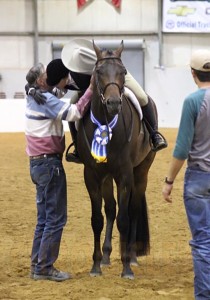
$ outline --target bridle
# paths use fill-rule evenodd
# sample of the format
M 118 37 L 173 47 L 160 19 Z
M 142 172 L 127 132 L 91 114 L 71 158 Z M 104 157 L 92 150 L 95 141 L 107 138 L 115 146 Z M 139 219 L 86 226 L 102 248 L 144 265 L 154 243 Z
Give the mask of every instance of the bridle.
M 95 74 L 95 78 L 97 90 L 101 98 L 101 100 L 102 104 L 106 105 L 107 100 L 104 95 L 105 95 L 106 90 L 110 85 L 114 85 L 117 86 L 118 89 L 120 94 L 120 100 L 122 103 L 122 100 L 124 92 L 124 82 L 121 88 L 118 83 L 114 82 L 111 82 L 107 83 L 103 89 L 102 88 L 100 85 L 99 80 L 99 76 L 96 70 Z M 110 60 L 108 59 L 116 60 L 120 61 L 120 63 L 124 69 L 126 75 L 126 70 L 123 65 L 121 59 L 117 57 L 106 57 L 97 60 L 95 66 L 95 71 L 99 62 L 101 61 Z
M 99 82 L 99 76 L 96 70 L 98 63 L 102 61 L 111 60 L 118 60 L 123 68 L 126 76 L 127 71 L 119 57 L 105 57 L 97 60 L 95 66 L 95 78 L 97 90 L 99 95 L 100 95 L 101 101 L 103 105 L 103 109 L 105 116 L 106 117 L 106 112 L 105 114 L 104 106 L 106 106 L 107 102 L 107 100 L 104 95 L 106 91 L 107 88 L 111 85 L 116 85 L 118 88 L 120 95 L 119 100 L 120 98 L 120 101 L 121 105 L 124 98 L 126 101 L 131 112 L 131 125 L 129 133 L 126 132 L 127 136 L 127 140 L 130 142 L 133 129 L 133 116 L 130 103 L 124 93 L 124 86 L 125 82 L 124 81 L 122 87 L 120 87 L 118 83 L 114 82 L 110 82 L 106 84 L 104 88 L 102 89 Z M 124 115 L 122 113 L 123 124 L 124 122 L 124 126 L 126 129 Z M 106 123 L 108 127 L 108 123 L 107 118 L 106 118 Z
M 100 61 L 103 61 L 111 59 L 113 60 L 114 59 L 119 61 L 124 70 L 125 74 L 127 73 L 127 72 L 120 58 L 116 57 L 104 57 L 106 58 L 101 58 L 96 61 L 94 71 L 95 76 L 95 80 L 97 91 L 103 105 L 103 110 L 105 117 L 107 128 L 109 128 L 107 117 L 107 115 L 105 111 L 105 106 L 107 102 L 107 100 L 104 95 L 106 91 L 106 89 L 111 85 L 116 85 L 119 91 L 120 95 L 120 97 L 119 97 L 121 104 L 123 99 L 124 98 L 128 104 L 129 107 L 131 112 L 131 123 L 129 132 L 128 133 L 126 129 L 125 131 L 127 136 L 127 141 L 130 142 L 133 130 L 133 116 L 130 103 L 129 102 L 127 98 L 124 94 L 124 81 L 122 87 L 121 88 L 117 82 L 110 82 L 106 84 L 104 88 L 101 87 L 99 81 L 99 76 L 97 70 L 97 66 Z M 91 153 L 91 149 L 90 144 L 85 131 L 84 121 L 82 122 L 83 126 L 82 127 L 86 143 Z M 123 115 L 122 114 L 122 118 L 125 129 L 126 128 L 125 124 L 125 120 Z

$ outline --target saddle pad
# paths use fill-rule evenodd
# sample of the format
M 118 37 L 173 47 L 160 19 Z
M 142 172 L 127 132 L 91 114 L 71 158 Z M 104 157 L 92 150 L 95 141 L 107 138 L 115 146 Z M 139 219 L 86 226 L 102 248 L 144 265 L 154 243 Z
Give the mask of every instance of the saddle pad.
M 125 96 L 129 98 L 129 99 L 136 109 L 139 115 L 140 120 L 142 120 L 143 116 L 142 110 L 140 104 L 135 95 L 131 90 L 126 87 L 124 89 L 125 93 L 124 91 Z

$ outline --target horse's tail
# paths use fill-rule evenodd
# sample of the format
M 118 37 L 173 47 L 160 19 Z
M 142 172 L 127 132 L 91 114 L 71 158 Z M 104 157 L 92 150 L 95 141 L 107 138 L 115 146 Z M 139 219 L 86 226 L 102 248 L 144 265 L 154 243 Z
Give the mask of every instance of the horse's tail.
M 136 252 L 136 256 L 143 256 L 149 254 L 150 250 L 150 239 L 149 224 L 147 207 L 146 198 L 145 194 L 137 201 L 139 201 L 137 207 L 135 207 L 136 211 L 134 212 L 136 215 L 136 243 L 135 248 Z

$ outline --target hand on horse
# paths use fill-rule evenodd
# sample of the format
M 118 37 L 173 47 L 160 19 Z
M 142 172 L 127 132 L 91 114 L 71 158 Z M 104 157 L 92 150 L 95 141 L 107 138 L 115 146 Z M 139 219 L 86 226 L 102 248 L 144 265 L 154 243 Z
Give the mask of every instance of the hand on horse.
M 162 190 L 162 193 L 164 200 L 170 203 L 172 203 L 172 197 L 170 196 L 173 188 L 173 186 L 174 185 L 165 183 Z
M 37 88 L 38 87 L 31 86 L 28 84 L 25 85 L 25 90 L 27 95 L 31 95 L 34 99 L 37 104 L 41 105 L 45 104 L 46 100 L 46 98 L 44 94 L 43 96 L 43 91 Z
M 90 89 L 90 85 L 89 87 L 84 94 L 79 100 L 76 104 L 77 108 L 79 111 L 82 117 L 83 117 L 86 112 L 88 109 L 90 105 L 91 99 L 93 93 L 91 87 Z

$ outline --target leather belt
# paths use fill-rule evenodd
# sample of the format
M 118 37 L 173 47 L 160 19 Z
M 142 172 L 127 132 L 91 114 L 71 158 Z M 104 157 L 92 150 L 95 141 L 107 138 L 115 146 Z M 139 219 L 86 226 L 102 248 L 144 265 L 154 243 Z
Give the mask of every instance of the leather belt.
M 42 159 L 46 158 L 50 158 L 57 157 L 57 158 L 62 160 L 62 155 L 58 153 L 54 153 L 56 154 L 44 154 L 36 156 L 30 156 L 30 160 Z

